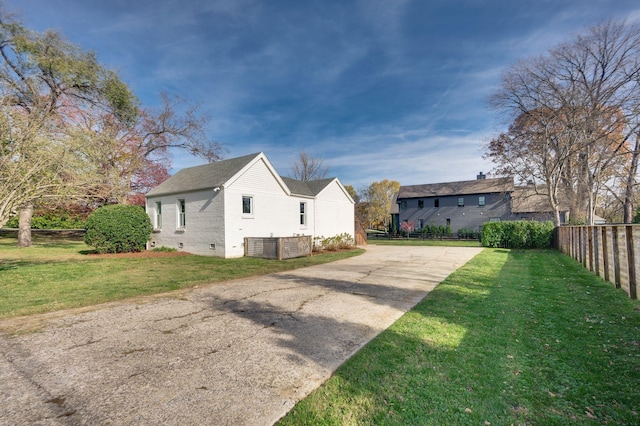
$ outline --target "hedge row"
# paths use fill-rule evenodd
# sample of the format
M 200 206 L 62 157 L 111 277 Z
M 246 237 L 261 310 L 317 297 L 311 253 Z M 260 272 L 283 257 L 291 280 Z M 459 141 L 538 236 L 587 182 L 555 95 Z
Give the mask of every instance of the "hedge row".
M 39 214 L 34 214 L 31 221 L 31 229 L 85 229 L 85 220 L 86 215 L 62 212 L 55 211 L 55 212 Z M 7 228 L 18 228 L 19 217 L 17 215 L 8 220 L 5 226 Z
M 505 221 L 503 222 L 493 222 L 485 223 L 482 228 L 482 245 L 485 247 L 523 249 L 536 248 L 534 249 L 547 248 L 551 248 L 553 243 L 554 226 L 552 222 L 520 221 Z

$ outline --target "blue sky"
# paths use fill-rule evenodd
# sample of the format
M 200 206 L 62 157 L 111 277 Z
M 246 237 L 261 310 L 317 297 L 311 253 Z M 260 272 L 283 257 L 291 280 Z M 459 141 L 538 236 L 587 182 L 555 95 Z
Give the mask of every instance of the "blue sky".
M 31 30 L 58 29 L 71 41 L 97 53 L 100 62 L 118 71 L 146 107 L 158 104 L 161 91 L 181 96 L 198 105 L 210 118 L 208 134 L 227 146 L 226 159 L 263 150 L 280 173 L 286 176 L 300 149 L 323 160 L 331 175 L 358 188 L 381 179 L 394 179 L 405 185 L 474 179 L 478 171 L 491 172 L 492 164 L 482 159 L 483 145 L 505 126 L 486 102 L 499 83 L 501 72 L 520 59 L 543 53 L 587 26 L 609 18 L 640 22 L 640 3 L 636 0 L 414 0 L 311 1 L 245 0 L 4 0 L 8 10 L 16 12 Z M 173 170 L 204 163 L 201 159 L 174 152 Z

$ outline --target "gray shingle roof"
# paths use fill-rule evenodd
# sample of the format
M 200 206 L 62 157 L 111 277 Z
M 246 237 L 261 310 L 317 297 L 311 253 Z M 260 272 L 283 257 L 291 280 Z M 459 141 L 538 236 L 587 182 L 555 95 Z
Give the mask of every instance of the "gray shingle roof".
M 536 192 L 535 188 L 530 186 L 526 186 L 524 187 L 516 187 L 512 196 L 512 205 L 511 209 L 513 213 L 553 213 L 554 211 L 547 195 L 542 192 Z M 559 204 L 559 211 L 568 211 L 569 207 L 562 200 Z
M 514 191 L 513 178 L 497 178 L 495 179 L 484 179 L 464 181 L 430 184 L 406 186 L 401 186 L 397 197 L 398 199 L 443 196 L 462 195 L 466 195 L 488 193 L 497 193 Z
M 297 180 L 290 178 L 286 177 L 282 177 L 282 179 L 289 189 L 290 189 L 291 193 L 296 195 L 311 196 L 315 195 L 309 187 L 306 182 Z
M 292 193 L 296 195 L 311 196 L 315 196 L 325 188 L 328 184 L 332 182 L 335 178 L 322 179 L 306 182 L 286 177 L 282 177 L 282 179 L 288 187 Z
M 148 197 L 211 189 L 223 185 L 261 153 L 256 153 L 240 157 L 208 164 L 187 168 L 181 170 L 161 184 L 151 190 L 147 195 Z M 284 182 L 292 193 L 296 195 L 309 196 L 315 196 L 325 188 L 331 182 L 336 178 L 323 179 L 307 182 L 301 181 L 285 177 L 281 177 Z
M 181 170 L 161 184 L 150 191 L 147 196 L 155 196 L 202 190 L 211 189 L 221 185 L 226 182 L 244 167 L 257 157 L 261 153 L 256 153 L 248 155 L 218 162 L 187 168 Z

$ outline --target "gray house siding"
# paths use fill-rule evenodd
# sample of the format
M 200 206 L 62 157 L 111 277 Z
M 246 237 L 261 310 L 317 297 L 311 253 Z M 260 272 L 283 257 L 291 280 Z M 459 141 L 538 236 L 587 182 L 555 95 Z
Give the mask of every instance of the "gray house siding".
M 450 226 L 451 231 L 455 233 L 461 229 L 480 230 L 483 224 L 490 221 L 519 220 L 533 220 L 538 221 L 553 220 L 553 211 L 546 196 L 534 186 L 514 186 L 512 177 L 487 179 L 481 172 L 476 180 L 404 186 L 394 195 L 390 212 L 395 230 L 399 231 L 403 222 L 413 222 L 416 230 L 430 225 L 441 226 Z M 566 209 L 562 209 L 560 220 L 564 222 Z
M 485 193 L 483 194 L 466 194 L 431 197 L 409 198 L 398 198 L 397 202 L 399 207 L 399 224 L 406 221 L 413 222 L 417 229 L 430 225 L 451 227 L 452 232 L 456 232 L 461 228 L 479 230 L 482 224 L 491 220 L 506 220 L 510 218 L 510 198 L 509 193 Z M 484 197 L 484 205 L 480 205 L 480 197 Z M 462 198 L 463 206 L 459 206 L 459 198 Z

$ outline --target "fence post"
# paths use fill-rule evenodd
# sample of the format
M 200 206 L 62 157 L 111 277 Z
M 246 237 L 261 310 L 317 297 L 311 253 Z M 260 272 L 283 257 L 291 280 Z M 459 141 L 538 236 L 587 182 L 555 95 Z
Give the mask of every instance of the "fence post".
M 600 269 L 599 252 L 600 254 L 599 239 L 599 235 L 598 228 L 593 228 L 593 249 L 594 267 L 594 271 L 596 275 L 599 275 Z
M 585 269 L 587 268 L 587 228 L 581 225 L 580 230 L 580 261 Z
M 589 226 L 587 229 L 587 240 L 589 244 L 589 246 L 587 249 L 587 256 L 589 259 L 589 269 L 592 273 L 593 271 L 593 227 Z
M 603 256 L 603 262 L 604 274 L 604 278 L 606 281 L 610 281 L 609 276 L 609 256 L 608 249 L 607 232 L 607 228 L 606 226 L 602 228 L 602 234 Z
M 635 266 L 635 260 L 633 238 L 633 231 L 632 226 L 628 225 L 625 228 L 627 251 L 627 260 L 629 272 L 629 297 L 633 299 L 637 299 L 636 275 Z
M 573 258 L 573 259 L 577 259 L 575 247 L 576 245 L 576 241 L 575 228 L 571 225 L 568 229 L 570 245 L 569 248 L 569 253 L 568 251 L 569 256 Z
M 621 288 L 620 271 L 620 263 L 618 241 L 618 235 L 617 226 L 612 226 L 612 242 L 613 250 L 614 272 L 614 283 L 616 288 Z

